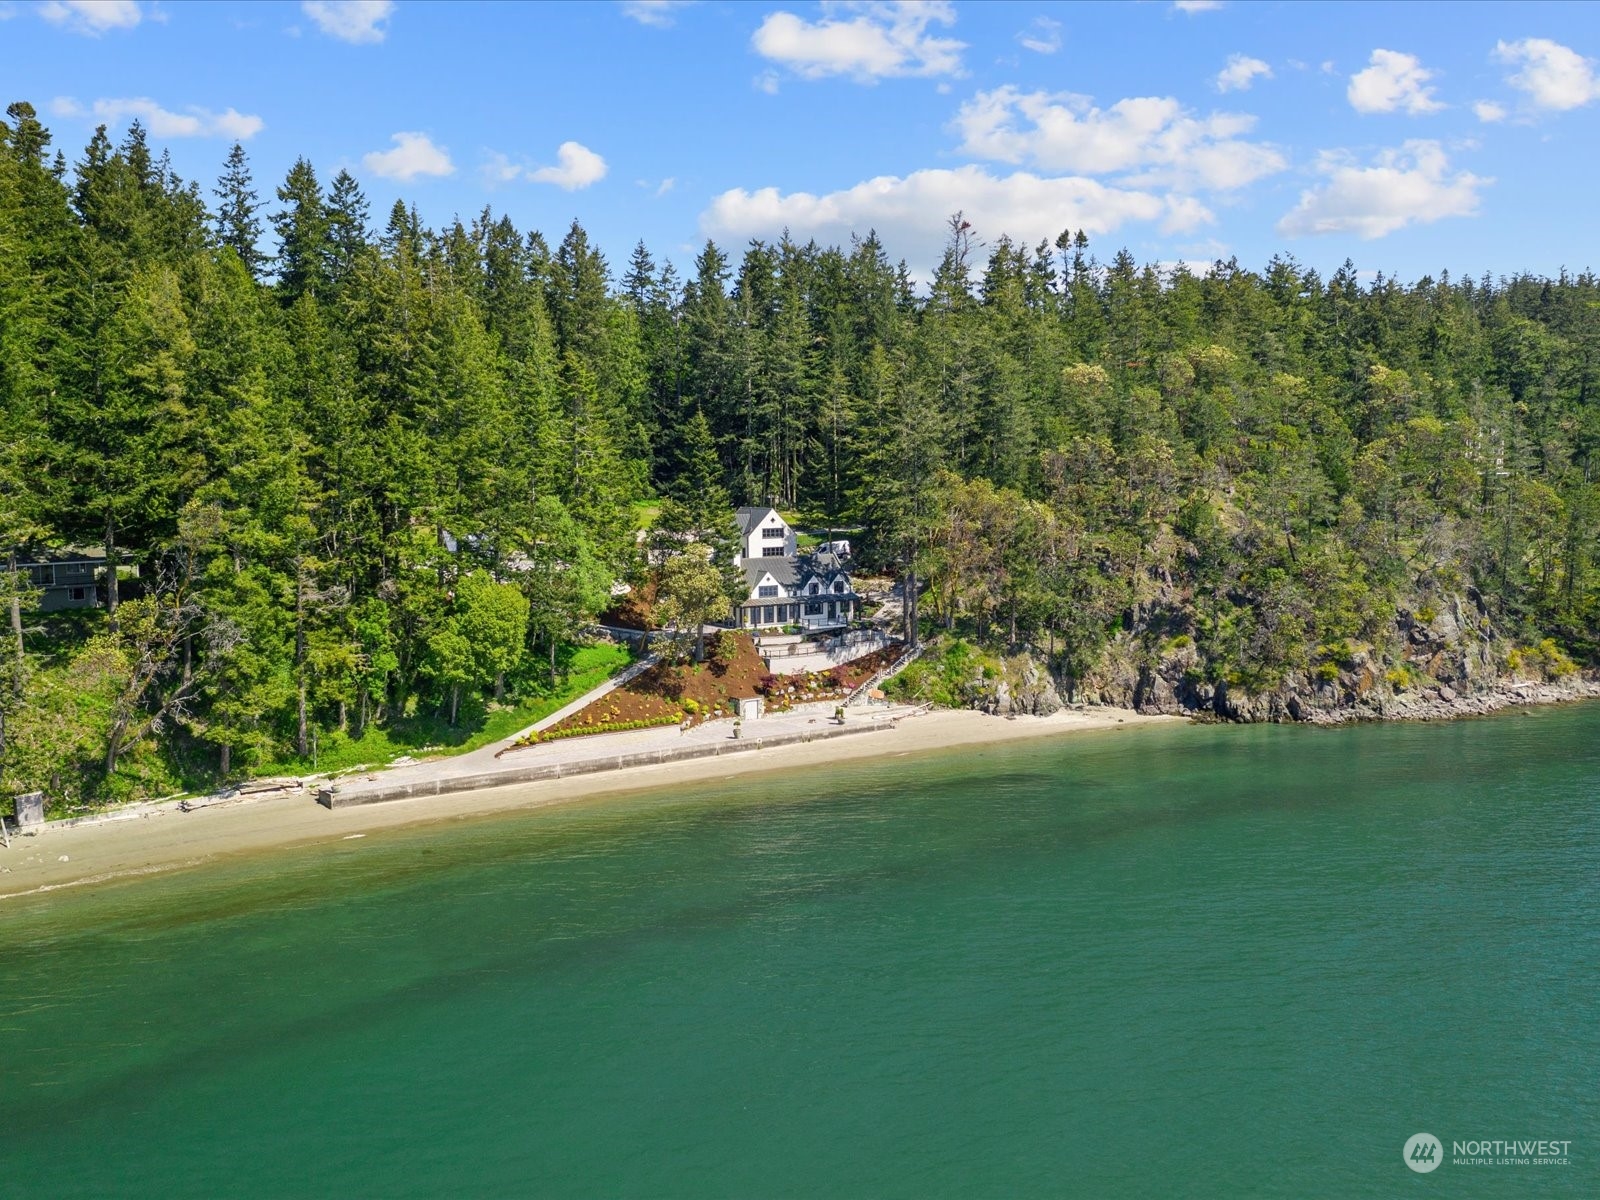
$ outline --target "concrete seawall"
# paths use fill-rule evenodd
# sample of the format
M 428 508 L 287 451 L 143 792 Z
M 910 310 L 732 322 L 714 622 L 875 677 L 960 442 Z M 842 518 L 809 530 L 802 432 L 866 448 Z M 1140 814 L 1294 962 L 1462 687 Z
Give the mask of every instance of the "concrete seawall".
M 894 720 L 882 720 L 775 735 L 730 739 L 708 745 L 668 748 L 599 757 L 572 762 L 513 764 L 480 773 L 406 782 L 356 781 L 324 785 L 318 792 L 318 802 L 329 809 L 357 806 L 402 799 L 468 791 L 737 753 L 866 733 L 895 728 Z

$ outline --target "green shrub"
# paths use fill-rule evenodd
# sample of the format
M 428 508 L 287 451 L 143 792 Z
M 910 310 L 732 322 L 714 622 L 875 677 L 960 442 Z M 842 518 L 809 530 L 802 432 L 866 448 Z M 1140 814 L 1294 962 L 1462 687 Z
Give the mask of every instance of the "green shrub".
M 1402 691 L 1415 685 L 1417 678 L 1417 673 L 1414 667 L 1406 663 L 1399 663 L 1385 672 L 1385 679 L 1398 691 Z
M 1336 662 L 1327 661 L 1316 666 L 1314 674 L 1316 679 L 1322 683 L 1334 683 L 1339 679 L 1340 667 Z
M 678 723 L 683 719 L 681 713 L 622 721 L 611 721 L 587 724 L 561 729 L 554 729 L 532 734 L 518 742 L 517 746 L 529 746 L 570 737 L 659 727 Z
M 1355 664 L 1355 651 L 1347 638 L 1317 646 L 1315 657 L 1333 665 L 1338 669 L 1351 669 Z
M 1554 681 L 1570 676 L 1576 672 L 1577 666 L 1553 638 L 1545 638 L 1537 645 L 1520 651 L 1514 648 L 1507 654 L 1508 666 L 1515 670 L 1524 666 L 1539 671 L 1549 680 Z

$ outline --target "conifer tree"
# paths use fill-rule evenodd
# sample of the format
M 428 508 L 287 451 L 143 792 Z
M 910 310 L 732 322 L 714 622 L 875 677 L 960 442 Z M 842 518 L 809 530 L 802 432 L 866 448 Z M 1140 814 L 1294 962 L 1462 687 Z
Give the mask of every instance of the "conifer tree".
M 285 207 L 271 217 L 280 244 L 276 260 L 278 296 L 287 306 L 303 295 L 324 300 L 328 287 L 328 266 L 331 242 L 327 205 L 313 167 L 306 159 L 297 160 L 276 192 L 277 198 Z
M 233 250 L 252 277 L 259 278 L 267 257 L 258 249 L 263 227 L 258 215 L 259 203 L 244 150 L 240 143 L 235 143 L 230 151 L 223 173 L 214 192 L 218 202 L 214 220 L 218 243 Z

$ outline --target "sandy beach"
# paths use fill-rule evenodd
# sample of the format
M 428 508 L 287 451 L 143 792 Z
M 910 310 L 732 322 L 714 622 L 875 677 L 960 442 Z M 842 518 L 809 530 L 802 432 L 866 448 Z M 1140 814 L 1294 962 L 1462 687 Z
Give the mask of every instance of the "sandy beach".
M 171 804 L 129 819 L 43 830 L 33 836 L 12 836 L 10 850 L 0 848 L 0 899 L 160 872 L 197 867 L 222 858 L 330 842 L 373 831 L 451 821 L 596 797 L 856 760 L 1089 731 L 1115 730 L 1183 720 L 1114 709 L 1064 711 L 1049 717 L 998 718 L 970 711 L 932 711 L 870 736 L 766 748 L 744 754 L 639 767 L 576 777 L 330 810 L 317 804 L 314 791 L 186 812 Z

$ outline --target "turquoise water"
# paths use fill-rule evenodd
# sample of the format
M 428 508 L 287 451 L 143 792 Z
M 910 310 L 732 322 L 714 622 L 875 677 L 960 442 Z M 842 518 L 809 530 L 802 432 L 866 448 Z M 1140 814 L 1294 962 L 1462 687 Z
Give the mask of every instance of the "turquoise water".
M 0 1196 L 455 1196 L 826 1197 L 1600 1195 L 1600 704 L 1467 723 L 1335 730 L 1165 726 L 893 760 L 468 822 L 0 905 Z M 1401 1144 L 1419 1130 L 1452 1138 L 1569 1139 L 1571 1166 L 1405 1168 Z

